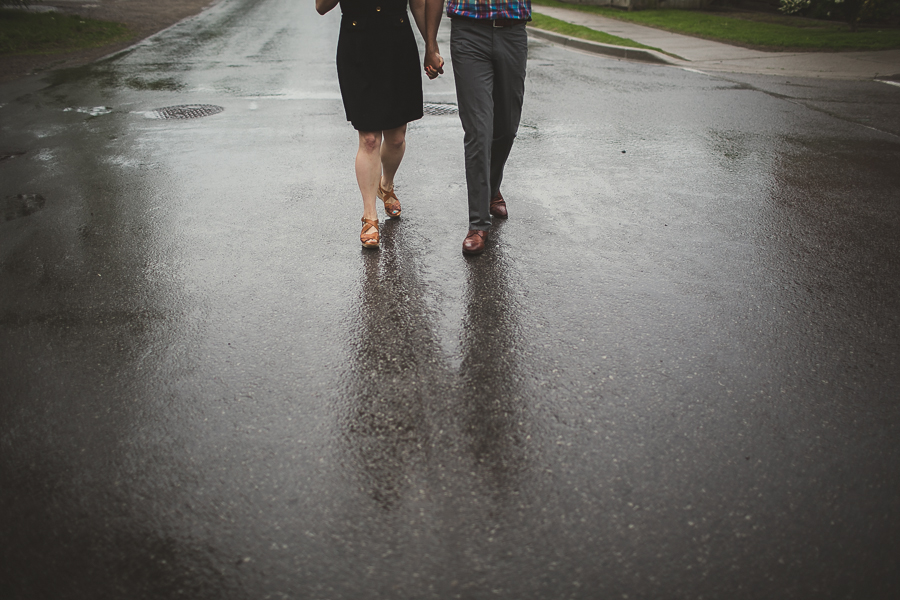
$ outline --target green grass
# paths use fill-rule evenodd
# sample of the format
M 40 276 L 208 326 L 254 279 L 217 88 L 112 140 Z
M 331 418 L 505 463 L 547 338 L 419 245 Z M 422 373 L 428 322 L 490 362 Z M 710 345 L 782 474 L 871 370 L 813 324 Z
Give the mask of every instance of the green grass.
M 772 50 L 875 50 L 900 48 L 900 29 L 867 27 L 853 33 L 846 24 L 827 21 L 821 21 L 781 15 L 744 13 L 717 14 L 709 12 L 667 9 L 655 10 L 627 11 L 611 8 L 564 3 L 556 0 L 532 0 L 532 4 L 572 9 L 688 35 L 728 43 Z
M 132 34 L 129 28 L 123 24 L 85 19 L 79 17 L 52 12 L 34 13 L 20 10 L 0 9 L 0 55 L 33 54 L 50 54 L 96 47 L 126 39 Z
M 529 25 L 537 28 L 554 32 L 569 36 L 607 44 L 665 52 L 657 48 L 644 45 L 629 39 L 616 36 L 578 25 L 573 24 L 541 14 L 533 13 L 532 20 Z

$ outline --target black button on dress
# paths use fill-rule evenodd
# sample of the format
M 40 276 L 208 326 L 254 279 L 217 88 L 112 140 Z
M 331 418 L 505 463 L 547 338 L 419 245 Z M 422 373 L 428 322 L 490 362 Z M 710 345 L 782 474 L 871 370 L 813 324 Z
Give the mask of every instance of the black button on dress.
M 423 104 L 421 67 L 417 44 L 411 26 L 411 17 L 407 12 L 407 0 L 341 0 L 342 19 L 337 54 L 337 68 L 340 87 L 347 120 L 359 131 L 379 131 L 396 128 L 423 116 Z

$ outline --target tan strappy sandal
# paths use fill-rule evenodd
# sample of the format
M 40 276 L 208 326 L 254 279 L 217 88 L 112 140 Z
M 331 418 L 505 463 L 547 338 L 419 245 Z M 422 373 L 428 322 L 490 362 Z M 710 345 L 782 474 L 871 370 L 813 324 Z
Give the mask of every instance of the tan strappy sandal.
M 366 219 L 364 216 L 361 220 L 363 224 L 362 230 L 360 236 L 360 240 L 363 246 L 367 248 L 377 248 L 380 242 L 379 235 L 379 223 L 377 219 Z
M 391 217 L 399 217 L 401 214 L 401 205 L 393 189 L 386 190 L 379 184 L 377 192 L 377 195 L 384 203 L 385 212 Z

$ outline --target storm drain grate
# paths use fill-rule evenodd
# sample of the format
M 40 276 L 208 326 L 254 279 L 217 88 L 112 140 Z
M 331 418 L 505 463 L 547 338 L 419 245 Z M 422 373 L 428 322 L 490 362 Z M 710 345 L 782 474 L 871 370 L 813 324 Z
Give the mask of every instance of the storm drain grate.
M 163 119 L 191 119 L 204 117 L 220 113 L 225 109 L 219 106 L 202 104 L 196 104 L 194 105 L 182 105 L 166 107 L 153 110 L 147 113 L 148 118 Z
M 428 115 L 437 116 L 455 114 L 458 112 L 458 108 L 456 104 L 448 103 L 424 103 L 424 114 Z

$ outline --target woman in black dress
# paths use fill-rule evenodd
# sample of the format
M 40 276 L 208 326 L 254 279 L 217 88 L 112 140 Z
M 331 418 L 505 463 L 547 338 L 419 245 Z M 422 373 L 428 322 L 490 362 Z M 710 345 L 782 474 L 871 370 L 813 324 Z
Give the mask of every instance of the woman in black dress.
M 407 1 L 417 25 L 424 35 L 424 0 L 316 0 L 316 10 L 323 15 L 340 3 L 342 18 L 337 53 L 337 70 L 346 117 L 358 132 L 359 146 L 355 164 L 357 180 L 364 202 L 363 226 L 360 239 L 364 247 L 379 247 L 379 236 L 376 196 L 384 202 L 385 212 L 391 217 L 400 217 L 400 203 L 394 191 L 393 180 L 404 154 L 407 123 L 423 117 L 423 99 L 418 48 L 407 15 Z

